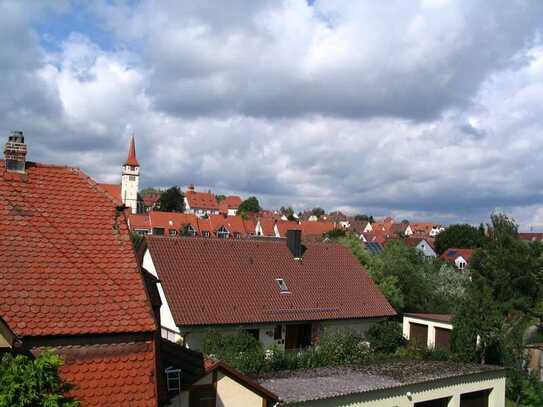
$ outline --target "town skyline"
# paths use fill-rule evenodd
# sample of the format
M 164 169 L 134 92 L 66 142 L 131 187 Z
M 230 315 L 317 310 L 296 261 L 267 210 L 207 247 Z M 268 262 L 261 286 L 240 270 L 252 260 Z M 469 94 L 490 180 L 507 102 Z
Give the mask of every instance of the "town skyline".
M 539 156 L 543 141 L 539 97 L 543 63 L 541 37 L 543 6 L 537 2 L 509 2 L 491 9 L 483 2 L 419 1 L 407 8 L 397 1 L 387 5 L 299 0 L 280 2 L 232 2 L 228 10 L 218 6 L 168 2 L 155 5 L 148 1 L 120 4 L 101 2 L 76 6 L 68 2 L 0 2 L 0 30 L 4 52 L 0 56 L 1 82 L 5 91 L 0 100 L 0 133 L 21 129 L 33 146 L 29 160 L 77 166 L 101 182 L 117 182 L 130 135 L 135 134 L 142 166 L 141 187 L 195 184 L 199 188 L 244 196 L 258 195 L 264 207 L 292 206 L 299 209 L 320 206 L 328 210 L 449 223 L 485 223 L 496 207 L 515 218 L 523 230 L 543 230 L 543 183 Z

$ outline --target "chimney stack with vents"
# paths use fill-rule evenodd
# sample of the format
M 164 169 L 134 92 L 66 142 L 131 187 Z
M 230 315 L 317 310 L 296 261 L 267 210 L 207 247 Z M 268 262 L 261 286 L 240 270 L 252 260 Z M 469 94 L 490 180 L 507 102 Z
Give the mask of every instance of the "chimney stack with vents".
M 4 148 L 4 154 L 6 169 L 7 171 L 14 172 L 24 173 L 26 168 L 26 159 L 27 147 L 24 143 L 24 137 L 22 131 L 12 131 Z
M 301 241 L 301 230 L 287 230 L 287 245 L 292 254 L 295 259 L 301 259 L 303 254 L 303 249 Z

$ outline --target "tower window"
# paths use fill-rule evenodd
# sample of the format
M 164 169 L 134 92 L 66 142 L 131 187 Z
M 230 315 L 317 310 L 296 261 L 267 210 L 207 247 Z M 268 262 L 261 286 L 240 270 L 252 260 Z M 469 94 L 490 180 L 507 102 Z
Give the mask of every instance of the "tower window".
M 130 175 L 129 178 L 130 181 L 135 181 L 136 179 L 136 177 L 132 175 Z

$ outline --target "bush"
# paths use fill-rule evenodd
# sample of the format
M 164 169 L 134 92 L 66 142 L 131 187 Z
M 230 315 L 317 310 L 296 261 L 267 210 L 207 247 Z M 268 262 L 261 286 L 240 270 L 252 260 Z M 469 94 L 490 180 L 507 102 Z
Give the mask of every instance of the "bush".
M 62 382 L 58 373 L 58 369 L 62 363 L 61 357 L 51 352 L 44 352 L 35 359 L 22 355 L 14 356 L 8 353 L 2 356 L 0 360 L 0 407 L 33 407 L 37 406 L 58 407 L 75 407 L 79 405 L 77 401 L 67 398 L 63 395 L 70 389 L 70 385 Z
M 372 326 L 368 331 L 367 336 L 372 348 L 373 352 L 394 353 L 399 348 L 407 345 L 407 341 L 403 334 L 401 324 L 394 321 L 383 321 Z

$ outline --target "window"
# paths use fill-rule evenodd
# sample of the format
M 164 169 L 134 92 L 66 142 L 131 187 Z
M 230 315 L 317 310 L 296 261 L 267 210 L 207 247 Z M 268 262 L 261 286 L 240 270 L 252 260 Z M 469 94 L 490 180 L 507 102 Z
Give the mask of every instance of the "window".
M 153 235 L 164 235 L 164 228 L 153 228 Z
M 179 392 L 181 389 L 181 370 L 172 367 L 168 367 L 165 371 L 166 375 L 167 387 L 168 392 Z
M 280 278 L 277 278 L 276 281 L 278 285 L 279 289 L 281 293 L 289 293 L 289 290 L 284 279 Z
M 203 237 L 207 237 L 206 238 L 210 236 L 210 235 L 209 231 L 204 231 L 203 233 Z
M 246 329 L 245 332 L 246 333 L 252 336 L 258 341 L 259 339 L 259 329 Z
M 281 340 L 282 338 L 282 326 L 283 325 L 279 324 L 275 326 L 274 331 L 274 340 Z
M 234 233 L 234 235 L 235 239 L 239 239 L 241 238 L 241 234 L 238 232 Z
M 148 234 L 148 230 L 145 229 L 135 230 L 136 234 L 137 234 L 141 236 L 144 236 Z
M 229 234 L 228 230 L 223 226 L 221 226 L 221 227 L 217 232 L 217 236 L 220 238 L 227 238 Z
M 130 175 L 129 178 L 130 181 L 135 181 L 136 180 L 135 176 Z
M 169 229 L 169 235 L 171 236 L 175 236 L 177 235 L 177 231 L 174 229 Z
M 460 270 L 464 270 L 466 267 L 466 262 L 465 262 L 462 260 L 461 259 L 458 263 L 458 267 Z
M 189 224 L 186 229 L 187 233 L 187 235 L 191 236 L 195 236 L 196 234 L 195 230 L 192 226 L 192 225 Z

